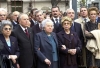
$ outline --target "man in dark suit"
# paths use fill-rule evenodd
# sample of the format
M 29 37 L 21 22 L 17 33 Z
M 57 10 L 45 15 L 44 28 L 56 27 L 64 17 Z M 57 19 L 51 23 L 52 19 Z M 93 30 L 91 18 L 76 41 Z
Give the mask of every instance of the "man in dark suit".
M 81 26 L 82 25 L 76 22 L 74 22 L 75 13 L 73 9 L 67 9 L 66 11 L 68 18 L 69 16 L 72 20 L 72 22 L 71 31 L 72 31 L 76 32 L 78 36 L 81 41 L 82 45 L 84 45 L 84 38 Z M 78 59 L 78 63 L 79 65 L 83 65 L 83 63 L 84 65 L 83 60 L 79 60 L 79 58 Z M 81 56 L 80 58 L 82 58 L 82 52 L 81 52 L 79 56 Z
M 76 22 L 74 22 L 75 13 L 73 9 L 67 9 L 66 12 L 68 17 L 69 17 L 73 20 L 72 23 L 71 30 L 77 33 L 82 43 L 83 43 L 84 39 L 81 27 L 81 24 L 80 24 Z
M 38 23 L 32 27 L 33 31 L 34 35 L 35 34 L 42 31 L 42 22 L 44 19 L 43 11 L 41 10 L 36 10 L 35 13 L 35 17 Z
M 59 32 L 63 29 L 61 25 L 60 10 L 58 6 L 53 6 L 51 10 L 52 14 L 52 19 L 51 19 L 54 23 L 54 32 L 57 33 Z
M 11 20 L 13 25 L 13 29 L 17 28 L 18 24 L 19 24 L 18 21 L 18 17 L 20 13 L 18 11 L 14 11 L 11 15 L 11 19 L 13 20 Z
M 31 18 L 30 23 L 31 21 L 31 27 L 37 24 L 35 17 L 35 11 L 38 9 L 36 8 L 35 8 L 31 10 Z
M 15 29 L 12 34 L 16 37 L 18 41 L 18 45 L 20 50 L 19 62 L 20 68 L 36 68 L 34 67 L 35 65 L 35 60 L 34 56 L 33 43 L 33 34 L 31 29 L 29 28 L 27 28 L 29 20 L 28 16 L 26 14 L 22 14 L 19 16 L 19 20 L 17 21 L 19 21 L 19 25 L 18 28 Z

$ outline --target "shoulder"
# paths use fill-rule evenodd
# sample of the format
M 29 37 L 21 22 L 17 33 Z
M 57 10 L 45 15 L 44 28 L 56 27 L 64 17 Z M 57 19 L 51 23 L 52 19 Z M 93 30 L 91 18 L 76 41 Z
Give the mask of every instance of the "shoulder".
M 10 36 L 11 39 L 16 40 L 17 40 L 16 37 L 12 36 Z
M 75 20 L 73 21 L 80 23 L 78 22 L 82 22 L 82 18 L 81 17 Z

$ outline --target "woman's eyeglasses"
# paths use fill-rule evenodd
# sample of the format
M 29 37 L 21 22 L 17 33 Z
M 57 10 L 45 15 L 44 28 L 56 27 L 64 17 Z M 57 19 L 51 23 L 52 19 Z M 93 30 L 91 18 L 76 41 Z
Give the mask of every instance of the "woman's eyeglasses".
M 4 30 L 13 30 L 10 28 L 4 28 Z

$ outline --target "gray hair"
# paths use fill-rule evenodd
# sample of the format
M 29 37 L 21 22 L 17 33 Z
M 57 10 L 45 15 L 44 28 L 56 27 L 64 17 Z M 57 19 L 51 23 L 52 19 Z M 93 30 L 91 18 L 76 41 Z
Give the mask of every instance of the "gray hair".
M 44 28 L 47 22 L 51 22 L 53 25 L 54 27 L 54 24 L 51 19 L 46 19 L 42 21 L 42 28 Z
M 22 15 L 29 16 L 27 14 L 21 13 L 20 15 L 19 13 L 18 20 L 22 18 L 24 16 Z
M 43 11 L 41 10 L 37 10 L 33 13 L 35 14 L 35 17 L 37 13 L 41 12 L 42 15 L 43 13 Z
M 1 26 L 0 27 L 0 31 L 2 31 L 5 26 L 8 25 L 10 26 L 13 31 L 13 26 L 11 22 L 7 20 L 2 20 L 0 24 Z
M 3 8 L 0 8 L 0 12 L 5 12 L 7 15 L 7 10 Z
M 68 14 L 69 10 L 73 10 L 75 12 L 73 9 L 69 8 L 66 10 L 66 14 L 67 12 Z

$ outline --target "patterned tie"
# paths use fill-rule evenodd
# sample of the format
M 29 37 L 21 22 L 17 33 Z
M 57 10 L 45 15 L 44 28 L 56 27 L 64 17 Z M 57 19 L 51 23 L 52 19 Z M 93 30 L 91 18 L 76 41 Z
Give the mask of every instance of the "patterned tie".
M 25 29 L 25 32 L 28 38 L 29 38 L 29 34 L 27 29 Z
M 56 17 L 56 22 L 57 28 L 59 26 L 58 19 Z

